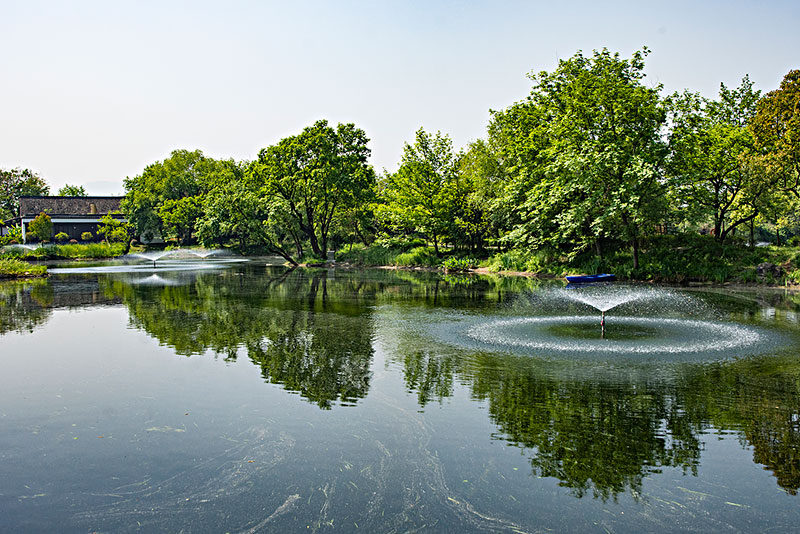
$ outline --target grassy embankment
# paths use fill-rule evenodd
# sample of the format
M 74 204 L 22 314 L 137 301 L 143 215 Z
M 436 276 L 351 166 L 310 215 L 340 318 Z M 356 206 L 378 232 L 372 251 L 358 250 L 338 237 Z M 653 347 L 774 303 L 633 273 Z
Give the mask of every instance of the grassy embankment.
M 0 279 L 19 278 L 28 278 L 46 276 L 47 272 L 47 267 L 40 265 L 34 265 L 18 259 L 12 258 L 10 259 L 0 259 Z
M 639 269 L 634 269 L 630 247 L 620 248 L 608 252 L 601 258 L 590 252 L 579 255 L 572 260 L 540 252 L 531 254 L 518 251 L 504 252 L 481 258 L 471 258 L 450 250 L 438 258 L 431 247 L 417 247 L 407 250 L 400 247 L 388 248 L 380 246 L 353 246 L 351 251 L 343 250 L 337 254 L 337 260 L 364 266 L 381 266 L 447 268 L 450 272 L 481 267 L 493 273 L 521 272 L 543 276 L 561 276 L 578 273 L 592 274 L 607 272 L 616 274 L 620 279 L 676 283 L 697 282 L 732 283 L 800 284 L 800 248 L 771 246 L 751 248 L 741 243 L 733 243 L 721 246 L 711 237 L 688 234 L 672 236 L 659 236 L 642 244 Z M 759 270 L 758 265 L 771 264 Z
M 0 279 L 40 277 L 48 275 L 46 266 L 32 264 L 28 261 L 54 260 L 59 259 L 97 259 L 117 257 L 123 255 L 126 245 L 119 243 L 89 243 L 83 244 L 48 245 L 32 249 L 11 246 L 0 249 Z
M 125 251 L 125 245 L 121 243 L 113 243 L 109 244 L 103 242 L 99 243 L 72 244 L 56 245 L 46 245 L 33 249 L 28 249 L 20 247 L 6 247 L 0 251 L 0 258 L 12 258 L 24 260 L 82 259 L 101 259 L 122 256 Z

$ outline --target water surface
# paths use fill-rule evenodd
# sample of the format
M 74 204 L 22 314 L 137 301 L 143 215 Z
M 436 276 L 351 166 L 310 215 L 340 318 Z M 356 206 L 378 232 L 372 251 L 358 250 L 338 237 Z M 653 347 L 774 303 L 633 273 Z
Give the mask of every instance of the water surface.
M 800 296 L 778 292 L 660 289 L 661 296 L 620 304 L 607 312 L 607 337 L 599 337 L 596 309 L 580 299 L 555 298 L 561 289 L 525 279 L 451 277 L 387 271 L 288 270 L 255 262 L 225 262 L 197 269 L 178 264 L 162 271 L 90 268 L 56 274 L 51 279 L 0 284 L 0 531 L 27 532 L 317 532 L 492 532 L 795 531 L 800 515 L 797 491 L 800 484 Z M 643 346 L 661 347 L 652 351 L 628 350 Z

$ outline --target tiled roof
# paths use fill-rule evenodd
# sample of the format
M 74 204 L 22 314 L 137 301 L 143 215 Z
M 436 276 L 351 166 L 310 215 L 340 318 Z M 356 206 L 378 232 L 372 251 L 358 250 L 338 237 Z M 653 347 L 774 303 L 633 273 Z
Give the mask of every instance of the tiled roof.
M 120 211 L 120 203 L 123 197 L 94 196 L 80 197 L 22 196 L 20 200 L 20 212 L 22 216 L 35 216 L 42 212 L 46 213 L 51 216 L 56 215 L 83 215 L 96 214 L 101 215 Z

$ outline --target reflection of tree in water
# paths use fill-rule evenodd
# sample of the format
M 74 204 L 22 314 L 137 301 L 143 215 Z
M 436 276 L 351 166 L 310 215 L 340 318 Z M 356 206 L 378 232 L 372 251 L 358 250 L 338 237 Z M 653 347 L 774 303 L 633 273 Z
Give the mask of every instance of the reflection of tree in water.
M 51 306 L 53 298 L 53 292 L 47 281 L 43 279 L 24 281 L 9 281 L 0 283 L 0 334 L 11 332 L 33 332 L 36 327 L 46 322 L 52 314 Z
M 693 419 L 705 419 L 718 429 L 740 430 L 743 435 L 743 444 L 753 446 L 753 461 L 762 465 L 776 477 L 778 485 L 788 493 L 795 495 L 800 487 L 800 366 L 795 353 L 784 357 L 748 359 L 727 364 L 710 365 L 688 377 L 682 388 L 687 411 Z
M 590 490 L 594 495 L 605 499 L 627 490 L 638 495 L 643 477 L 664 467 L 678 467 L 695 473 L 699 462 L 701 446 L 696 436 L 698 428 L 676 404 L 670 393 L 647 381 L 623 380 L 612 383 L 574 379 L 561 380 L 537 373 L 512 359 L 505 365 L 491 357 L 484 357 L 473 378 L 472 391 L 477 398 L 489 400 L 490 415 L 507 440 L 532 451 L 531 464 L 536 475 L 557 478 L 577 496 L 583 496 Z
M 641 374 L 620 372 L 615 378 L 592 376 L 575 377 L 554 363 L 543 363 L 532 359 L 499 355 L 477 355 L 467 358 L 412 349 L 401 355 L 407 388 L 417 393 L 420 405 L 452 395 L 454 379 L 469 385 L 474 398 L 488 401 L 490 416 L 504 439 L 529 451 L 534 475 L 555 478 L 579 497 L 590 493 L 605 500 L 626 491 L 638 496 L 644 477 L 671 466 L 695 475 L 701 466 L 702 434 L 710 430 L 740 430 L 744 446 L 753 446 L 753 460 L 773 473 L 779 486 L 792 495 L 800 488 L 800 365 L 792 358 L 771 357 L 705 365 L 685 365 L 671 379 L 641 378 L 651 373 L 647 369 Z
M 243 348 L 267 381 L 280 384 L 324 408 L 330 408 L 333 402 L 350 403 L 366 395 L 368 390 L 374 326 L 368 305 L 373 302 L 375 286 L 354 279 L 328 280 L 325 273 L 287 272 L 282 270 L 257 276 L 242 276 L 235 272 L 197 276 L 191 285 L 157 287 L 133 286 L 121 281 L 109 281 L 108 290 L 123 296 L 133 326 L 143 330 L 182 355 L 200 354 L 211 351 L 233 361 Z

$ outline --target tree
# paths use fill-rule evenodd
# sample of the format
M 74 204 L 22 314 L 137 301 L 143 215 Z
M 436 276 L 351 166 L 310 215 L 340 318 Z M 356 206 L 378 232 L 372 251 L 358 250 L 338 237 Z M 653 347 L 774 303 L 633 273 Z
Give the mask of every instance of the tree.
M 133 236 L 133 227 L 127 222 L 116 218 L 111 214 L 106 214 L 101 217 L 100 224 L 97 231 L 98 234 L 104 236 L 104 240 L 108 243 L 113 242 L 118 242 L 129 243 Z
M 58 196 L 64 196 L 83 197 L 88 196 L 83 186 L 81 186 L 66 184 L 58 190 Z
M 380 207 L 379 214 L 397 229 L 416 229 L 433 241 L 437 256 L 440 252 L 439 245 L 442 239 L 453 227 L 454 220 L 453 216 L 458 204 L 464 201 L 464 196 L 460 186 L 451 138 L 438 132 L 432 135 L 420 128 L 416 133 L 414 145 L 406 143 L 400 166 L 396 173 L 388 176 L 385 180 L 382 193 L 386 204 Z
M 180 244 L 184 244 L 191 238 L 197 222 L 202 214 L 202 200 L 200 194 L 195 196 L 185 197 L 177 199 L 165 199 L 158 209 L 158 215 L 161 221 L 163 234 L 168 237 L 175 237 Z
M 665 112 L 659 97 L 660 86 L 648 87 L 642 84 L 646 48 L 626 60 L 604 49 L 587 58 L 580 52 L 568 60 L 562 60 L 555 71 L 530 75 L 535 85 L 527 100 L 514 106 L 494 120 L 505 120 L 511 115 L 511 132 L 521 132 L 522 137 L 515 139 L 511 149 L 516 179 L 519 223 L 507 237 L 512 244 L 533 249 L 542 247 L 553 248 L 572 256 L 592 245 L 601 255 L 601 241 L 605 239 L 621 239 L 632 246 L 634 269 L 639 265 L 639 239 L 655 225 L 663 211 L 663 188 L 661 182 L 664 148 L 660 133 L 665 122 Z
M 753 90 L 751 81 L 746 75 L 737 89 L 731 90 L 721 83 L 718 101 L 711 101 L 691 93 L 672 96 L 671 101 L 673 127 L 670 137 L 670 174 L 679 201 L 684 202 L 699 220 L 711 219 L 715 238 L 721 243 L 737 226 L 753 223 L 767 201 L 771 186 L 767 176 L 752 158 L 754 154 L 754 139 L 748 125 L 755 111 L 760 92 Z
M 750 124 L 756 146 L 766 165 L 771 168 L 778 174 L 780 188 L 800 198 L 800 70 L 792 70 L 784 76 L 779 89 L 769 92 L 758 102 L 757 109 Z
M 329 236 L 335 219 L 348 209 L 363 202 L 368 196 L 375 183 L 374 170 L 366 163 L 370 153 L 365 132 L 351 124 L 339 124 L 335 129 L 321 119 L 298 135 L 282 139 L 278 144 L 261 150 L 258 159 L 254 164 L 254 173 L 262 185 L 261 192 L 263 197 L 277 199 L 272 204 L 274 214 L 283 213 L 286 217 L 287 231 L 299 230 L 295 242 L 298 256 L 302 256 L 302 240 L 307 240 L 314 254 L 322 258 L 327 254 Z
M 201 151 L 174 150 L 163 162 L 158 161 L 146 167 L 140 176 L 124 179 L 126 195 L 122 202 L 122 209 L 138 234 L 147 239 L 172 236 L 184 241 L 194 232 L 198 214 L 196 207 L 200 201 L 200 197 L 208 191 L 213 183 L 215 173 L 235 163 L 231 161 L 217 161 L 211 158 L 206 158 Z M 170 207 L 179 209 L 181 213 L 176 217 L 170 217 Z M 188 197 L 199 197 L 194 200 L 179 202 Z
M 48 195 L 49 188 L 43 179 L 33 172 L 28 169 L 21 169 L 17 168 L 9 170 L 0 169 L 0 219 L 7 219 L 19 216 L 19 198 L 22 196 L 27 196 Z
M 508 205 L 501 200 L 505 186 L 508 182 L 509 175 L 498 150 L 491 141 L 477 140 L 469 145 L 467 149 L 458 155 L 458 168 L 466 193 L 466 197 L 463 209 L 456 221 L 456 225 L 471 249 L 482 249 L 486 242 L 496 243 L 502 235 L 506 233 L 509 226 L 509 214 Z
M 42 212 L 31 221 L 28 225 L 28 229 L 30 233 L 41 241 L 48 241 L 52 235 L 53 231 L 53 224 L 50 216 L 43 212 Z

